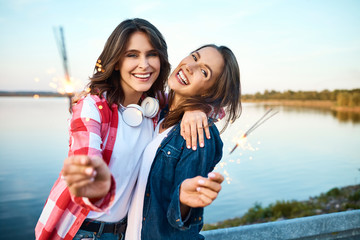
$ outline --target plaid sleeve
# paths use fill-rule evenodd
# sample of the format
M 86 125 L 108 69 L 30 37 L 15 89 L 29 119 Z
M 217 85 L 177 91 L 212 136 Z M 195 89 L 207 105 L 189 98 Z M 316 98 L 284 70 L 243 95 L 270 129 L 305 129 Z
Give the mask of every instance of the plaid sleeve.
M 219 111 L 216 112 L 213 106 L 212 105 L 208 105 L 211 107 L 211 110 L 209 114 L 208 113 L 208 117 L 212 118 L 215 121 L 213 122 L 219 121 L 224 118 L 226 114 L 224 108 L 220 108 Z
M 102 119 L 105 115 L 100 113 L 100 111 L 104 111 L 108 107 L 106 102 L 101 101 L 98 97 L 92 97 L 88 96 L 81 100 L 73 109 L 73 115 L 70 127 L 70 148 L 69 155 L 78 155 L 82 154 L 92 156 L 98 156 L 104 158 L 102 154 L 103 150 L 103 142 L 102 140 L 106 134 L 101 132 L 103 129 L 101 128 L 102 124 L 108 124 L 111 119 Z M 113 177 L 111 177 L 111 187 L 109 193 L 104 197 L 95 202 L 85 197 L 76 197 L 72 195 L 71 196 L 72 201 L 89 210 L 96 211 L 106 211 L 113 201 L 115 194 L 116 185 Z
M 107 196 L 92 204 L 89 200 L 81 202 L 82 198 L 75 199 L 70 193 L 64 180 L 59 177 L 51 190 L 40 217 L 35 228 L 35 238 L 41 240 L 45 239 L 68 240 L 73 238 L 90 210 L 105 210 L 107 206 L 110 206 L 113 201 L 115 194 L 115 182 L 113 178 L 110 191 Z M 111 150 L 114 144 L 114 137 L 110 137 L 107 142 L 107 147 L 103 146 L 103 140 L 107 136 L 108 130 L 113 135 L 116 133 L 117 115 L 111 118 L 110 110 L 107 105 L 106 100 L 102 100 L 97 97 L 92 97 L 88 96 L 77 103 L 73 108 L 73 115 L 70 126 L 70 143 L 69 156 L 77 154 L 86 154 L 86 155 L 103 157 L 108 165 L 111 155 Z M 112 111 L 117 114 L 117 109 L 115 106 Z M 104 151 L 106 156 L 101 156 Z
M 70 123 L 69 136 L 70 134 L 69 151 L 69 156 L 74 155 L 82 155 L 97 156 L 102 157 L 101 151 L 103 142 L 101 136 L 101 119 L 99 111 L 99 108 L 90 96 L 80 100 L 73 108 L 73 115 Z

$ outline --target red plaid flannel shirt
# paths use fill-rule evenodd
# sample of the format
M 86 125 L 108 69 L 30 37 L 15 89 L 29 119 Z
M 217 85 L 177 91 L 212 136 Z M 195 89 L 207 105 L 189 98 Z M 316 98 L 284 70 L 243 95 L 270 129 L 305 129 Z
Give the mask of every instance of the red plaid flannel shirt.
M 52 188 L 41 215 L 35 228 L 35 233 L 36 239 L 73 239 L 90 210 L 95 211 L 105 211 L 107 207 L 111 205 L 115 195 L 115 180 L 112 178 L 111 190 L 107 196 L 94 204 L 90 202 L 87 198 L 75 197 L 71 195 L 64 180 L 61 180 L 61 174 Z M 115 142 L 118 124 L 118 106 L 115 104 L 110 108 L 105 98 L 100 99 L 98 96 L 91 95 L 90 97 L 94 100 L 100 116 L 100 123 L 94 119 L 81 116 L 83 108 L 87 107 L 82 98 L 73 108 L 73 114 L 70 127 L 70 143 L 69 156 L 82 154 L 93 156 L 100 156 L 109 164 Z M 105 147 L 101 143 L 100 149 L 91 145 L 91 138 L 101 138 L 103 144 L 106 141 Z

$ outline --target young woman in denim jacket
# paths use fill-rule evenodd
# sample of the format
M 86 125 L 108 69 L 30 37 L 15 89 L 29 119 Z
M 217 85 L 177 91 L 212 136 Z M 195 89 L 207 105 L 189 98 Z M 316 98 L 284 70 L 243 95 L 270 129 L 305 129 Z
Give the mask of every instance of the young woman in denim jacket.
M 215 124 L 210 125 L 211 138 L 205 140 L 205 147 L 194 151 L 187 149 L 185 140 L 180 134 L 180 127 L 181 117 L 186 110 L 201 109 L 207 113 L 211 110 L 209 104 L 218 112 L 222 108 L 226 108 L 225 128 L 229 122 L 238 118 L 241 112 L 240 93 L 240 77 L 239 68 L 235 57 L 231 50 L 224 46 L 206 45 L 193 52 L 181 62 L 171 75 L 167 83 L 171 89 L 169 96 L 169 111 L 163 111 L 163 118 L 154 132 L 158 134 L 146 148 L 143 153 L 140 173 L 134 195 L 129 212 L 126 239 L 203 239 L 203 235 L 199 234 L 203 224 L 203 208 L 211 203 L 216 197 L 221 188 L 222 176 L 211 172 L 222 156 L 222 142 Z M 98 160 L 78 157 L 66 159 L 72 167 L 68 174 L 81 174 L 86 175 L 85 168 L 98 170 L 98 175 L 104 177 L 110 184 L 107 167 Z
M 180 123 L 182 114 L 187 110 L 198 109 L 209 112 L 208 104 L 212 105 L 215 110 L 226 109 L 227 113 L 225 121 L 226 125 L 240 116 L 241 111 L 240 94 L 240 77 L 239 68 L 235 57 L 231 50 L 224 46 L 218 47 L 214 45 L 206 45 L 193 52 L 181 62 L 168 79 L 168 84 L 171 90 L 169 96 L 169 111 L 165 112 L 164 119 L 160 121 L 155 133 L 158 134 L 147 147 L 144 151 L 141 169 L 128 217 L 128 226 L 125 239 L 204 239 L 199 233 L 203 224 L 203 207 L 207 206 L 216 198 L 219 186 L 216 182 L 216 173 L 210 173 L 213 181 L 206 178 L 222 157 L 222 143 L 219 132 L 213 123 L 210 127 L 211 139 L 206 139 L 204 148 L 200 148 L 196 151 L 190 151 L 186 147 L 184 139 L 180 135 Z

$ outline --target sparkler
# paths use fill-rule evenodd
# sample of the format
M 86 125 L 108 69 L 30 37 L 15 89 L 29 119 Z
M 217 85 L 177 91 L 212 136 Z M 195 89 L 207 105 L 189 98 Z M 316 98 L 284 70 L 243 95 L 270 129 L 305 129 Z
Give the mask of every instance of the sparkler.
M 276 114 L 278 113 L 278 111 L 274 112 L 271 112 L 274 110 L 271 108 L 256 122 L 245 132 L 241 138 L 242 139 L 246 138 L 248 135 L 261 125 L 266 121 L 272 117 Z M 238 141 L 229 154 L 231 154 L 239 145 L 240 144 L 239 141 Z
M 64 38 L 63 29 L 61 26 L 59 29 L 60 37 L 59 37 L 55 28 L 54 27 L 54 32 L 58 47 L 63 61 L 63 65 L 65 74 L 65 82 L 66 80 L 65 87 L 65 91 L 69 99 L 70 104 L 69 107 L 71 112 L 72 106 L 72 99 L 74 88 L 73 90 L 73 85 L 70 78 L 68 66 L 66 50 L 65 46 L 65 42 Z

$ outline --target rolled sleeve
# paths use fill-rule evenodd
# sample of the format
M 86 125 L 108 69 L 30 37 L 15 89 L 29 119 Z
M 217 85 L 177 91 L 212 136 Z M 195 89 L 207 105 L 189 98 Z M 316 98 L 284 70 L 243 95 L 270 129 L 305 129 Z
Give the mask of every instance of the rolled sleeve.
M 191 226 L 196 225 L 203 224 L 203 208 L 190 208 L 190 210 L 186 218 L 182 219 L 181 215 L 180 206 L 179 194 L 180 192 L 180 183 L 174 193 L 170 203 L 169 206 L 167 214 L 168 221 L 172 227 L 176 228 L 180 230 L 186 230 L 190 228 Z

